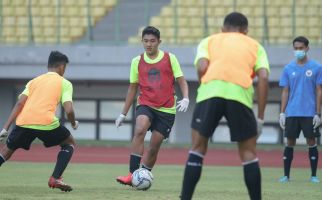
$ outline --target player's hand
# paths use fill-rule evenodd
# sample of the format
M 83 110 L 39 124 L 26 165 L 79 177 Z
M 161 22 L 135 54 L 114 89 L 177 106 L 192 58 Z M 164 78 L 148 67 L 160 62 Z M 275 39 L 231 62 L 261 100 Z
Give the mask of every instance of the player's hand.
M 124 114 L 120 114 L 118 118 L 115 120 L 115 124 L 117 128 L 121 126 L 126 117 Z
M 264 120 L 259 118 L 257 118 L 257 134 L 259 137 L 262 133 L 263 126 L 264 124 Z
M 77 121 L 75 121 L 75 125 L 72 125 L 72 127 L 74 130 L 78 130 L 77 129 L 79 125 L 79 122 Z
M 8 135 L 8 131 L 6 129 L 2 129 L 2 131 L 0 133 L 0 142 L 1 142 L 5 139 L 6 139 Z
M 280 127 L 284 130 L 285 129 L 285 125 L 286 117 L 285 113 L 280 113 L 279 120 Z
M 184 98 L 176 103 L 179 104 L 175 107 L 179 109 L 177 110 L 180 112 L 186 112 L 188 108 L 189 104 L 189 100 L 188 98 Z
M 319 115 L 317 114 L 315 114 L 313 118 L 313 128 L 315 129 L 319 127 L 321 123 L 321 119 Z

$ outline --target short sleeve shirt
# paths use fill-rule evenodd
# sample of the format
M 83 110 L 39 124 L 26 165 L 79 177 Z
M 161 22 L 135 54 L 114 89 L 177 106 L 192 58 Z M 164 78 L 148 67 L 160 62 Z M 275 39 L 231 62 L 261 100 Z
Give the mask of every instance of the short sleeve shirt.
M 287 117 L 311 117 L 315 115 L 316 109 L 316 86 L 322 84 L 322 65 L 313 60 L 309 60 L 303 65 L 298 65 L 295 60 L 285 66 L 282 72 L 279 83 L 281 87 L 289 87 L 289 95 L 287 104 L 285 112 Z
M 63 105 L 64 103 L 69 101 L 72 102 L 73 88 L 73 86 L 71 82 L 64 78 L 63 80 L 62 87 L 61 104 Z M 26 125 L 21 127 L 28 128 L 39 130 L 52 130 L 60 126 L 59 119 L 56 117 L 55 117 L 52 123 L 48 125 Z M 30 82 L 28 82 L 24 90 L 20 95 L 23 95 L 21 94 L 28 96 L 29 94 L 29 87 Z M 54 73 L 52 72 L 47 72 L 50 73 Z
M 136 56 L 138 57 L 133 58 L 131 63 L 130 78 L 130 83 L 138 83 L 139 78 L 137 77 L 139 76 L 138 71 L 138 67 L 141 56 Z M 179 63 L 175 55 L 171 53 L 169 53 L 170 60 L 174 78 L 178 78 L 183 76 L 183 72 L 182 71 Z M 152 64 L 159 62 L 163 57 L 164 56 L 164 52 L 160 50 L 158 56 L 154 59 L 150 59 L 146 54 L 146 52 L 143 54 L 145 62 Z M 163 108 L 165 107 L 157 108 L 152 108 L 159 111 L 168 113 L 173 114 L 177 113 L 176 112 L 176 105 L 175 105 L 171 108 Z
M 245 88 L 235 84 L 221 80 L 213 80 L 207 83 L 202 83 L 198 89 L 197 102 L 200 102 L 214 97 L 218 97 L 226 99 L 237 101 L 252 109 L 253 101 L 253 95 L 254 91 L 253 87 Z M 258 46 L 257 59 L 255 63 L 254 70 L 255 72 L 262 68 L 266 68 L 268 72 L 270 71 L 269 66 L 267 55 L 265 50 L 259 43 Z M 200 58 L 205 58 L 209 60 L 210 56 L 209 57 L 208 46 L 209 36 L 200 42 L 198 46 L 196 56 L 194 62 L 195 66 L 197 66 L 197 63 Z

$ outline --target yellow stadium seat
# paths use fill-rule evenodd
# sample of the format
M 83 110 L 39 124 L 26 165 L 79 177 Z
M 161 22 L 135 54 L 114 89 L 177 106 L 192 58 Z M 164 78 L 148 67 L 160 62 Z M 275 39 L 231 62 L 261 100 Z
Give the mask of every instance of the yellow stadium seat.
M 26 6 L 23 7 L 21 6 L 17 7 L 15 7 L 15 15 L 18 16 L 28 16 L 29 12 L 28 11 L 28 7 Z
M 29 18 L 27 17 L 21 17 L 17 18 L 17 20 L 16 25 L 21 26 L 28 26 L 29 24 Z
M 4 42 L 7 43 L 17 43 L 17 38 L 16 37 L 8 36 L 4 38 Z
M 131 44 L 139 44 L 141 42 L 140 37 L 136 36 L 132 36 L 134 37 L 129 37 L 128 41 L 130 45 Z
M 13 26 L 6 26 L 2 31 L 3 36 L 11 36 L 15 35 L 16 31 L 16 28 Z
M 166 6 L 162 8 L 161 11 L 161 16 L 173 16 L 174 14 L 174 8 L 169 6 Z
M 43 34 L 43 28 L 38 26 L 37 26 L 33 28 L 33 35 L 36 37 L 42 36 Z
M 91 11 L 93 16 L 97 17 L 101 17 L 105 15 L 106 13 L 106 11 L 104 7 L 92 7 L 92 10 Z
M 54 17 L 43 17 L 42 22 L 43 20 L 43 26 L 47 26 L 45 27 L 50 26 L 52 26 L 50 27 L 56 26 L 56 18 Z
M 57 31 L 55 27 L 46 27 L 45 29 L 44 27 L 43 33 L 46 37 L 50 37 L 56 35 Z
M 15 26 L 16 24 L 16 17 L 8 17 L 4 18 L 2 24 L 3 22 L 3 26 Z
M 24 44 L 28 42 L 29 40 L 28 36 L 21 36 L 23 37 L 18 37 L 18 40 L 20 44 Z
M 3 17 L 10 16 L 14 16 L 15 15 L 15 11 L 14 7 L 8 6 L 6 8 L 5 6 L 3 10 L 2 8 L 2 13 Z
M 16 34 L 14 35 L 19 36 L 24 36 L 28 35 L 28 27 L 17 27 L 16 30 Z
M 155 16 L 151 17 L 150 21 L 150 25 L 158 27 L 159 26 L 162 24 L 163 24 L 163 19 L 159 16 Z
M 38 6 L 39 5 L 45 7 L 56 5 L 56 2 L 58 1 L 52 0 L 39 0 Z
M 28 5 L 28 1 L 24 0 L 11 0 L 10 3 L 10 5 L 17 7 L 18 6 L 24 6 Z

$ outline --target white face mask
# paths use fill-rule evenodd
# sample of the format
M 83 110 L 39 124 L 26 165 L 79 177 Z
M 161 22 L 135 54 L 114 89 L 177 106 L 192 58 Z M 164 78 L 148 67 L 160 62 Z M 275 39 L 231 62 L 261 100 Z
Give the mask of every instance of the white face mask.
M 295 56 L 297 60 L 302 60 L 306 55 L 306 51 L 302 50 L 295 50 L 294 52 L 294 56 Z

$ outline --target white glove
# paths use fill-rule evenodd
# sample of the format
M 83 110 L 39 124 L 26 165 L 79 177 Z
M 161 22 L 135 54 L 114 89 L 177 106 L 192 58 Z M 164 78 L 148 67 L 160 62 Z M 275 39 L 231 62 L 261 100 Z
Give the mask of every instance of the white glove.
M 8 135 L 8 131 L 6 129 L 2 129 L 2 131 L 0 133 L 0 142 L 1 142 L 5 139 L 6 139 Z
M 279 121 L 280 127 L 284 130 L 285 129 L 285 125 L 286 117 L 285 113 L 280 113 Z
M 188 108 L 189 104 L 189 100 L 188 98 L 184 98 L 176 103 L 179 104 L 175 107 L 179 109 L 177 110 L 180 112 L 186 112 Z
M 321 123 L 321 120 L 319 115 L 317 114 L 315 114 L 313 118 L 313 125 L 314 127 L 313 128 L 315 129 L 319 127 Z
M 78 126 L 79 126 L 79 122 L 77 121 L 75 121 L 75 125 L 73 126 L 72 124 L 72 128 L 75 130 L 77 130 Z
M 115 124 L 117 128 L 121 126 L 126 117 L 124 114 L 120 114 L 118 118 L 115 120 Z
M 257 133 L 259 137 L 262 133 L 263 126 L 264 124 L 264 120 L 259 118 L 257 118 Z

